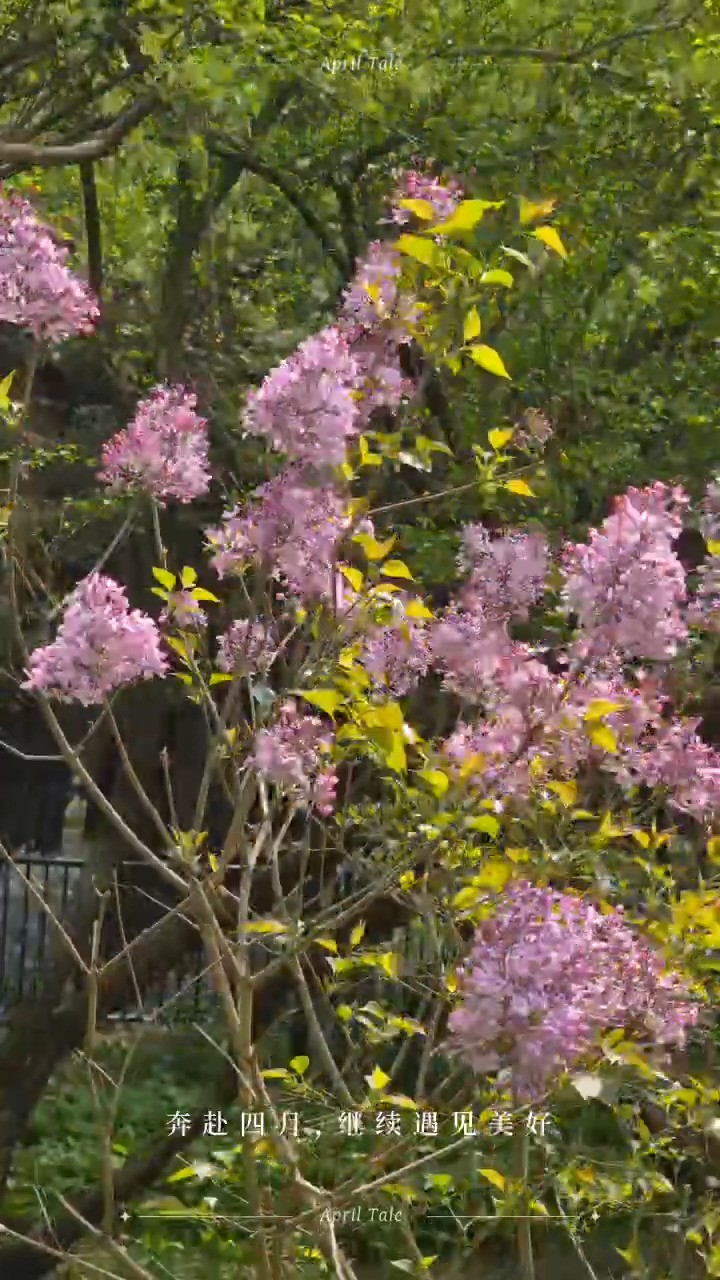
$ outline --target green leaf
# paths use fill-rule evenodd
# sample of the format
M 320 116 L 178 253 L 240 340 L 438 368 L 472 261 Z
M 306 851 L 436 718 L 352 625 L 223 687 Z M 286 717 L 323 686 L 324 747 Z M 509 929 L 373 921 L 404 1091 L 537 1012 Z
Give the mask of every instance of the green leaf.
M 448 789 L 449 785 L 449 780 L 446 774 L 439 770 L 425 770 L 420 772 L 420 777 L 427 783 L 438 798 L 442 797 Z
M 164 568 L 153 567 L 152 572 L 155 579 L 164 587 L 169 591 L 173 590 L 176 582 L 176 576 Z
M 287 1078 L 289 1074 L 288 1070 L 285 1068 L 273 1068 L 271 1069 L 265 1070 L 261 1073 L 263 1079 L 280 1079 Z
M 505 1179 L 502 1174 L 495 1170 L 486 1168 L 479 1169 L 479 1173 L 483 1176 L 493 1185 L 501 1191 L 505 1191 Z
M 509 379 L 510 377 L 500 356 L 494 349 L 484 344 L 480 344 L 468 348 L 468 353 L 475 363 L 487 371 L 499 377 Z
M 467 823 L 467 828 L 487 834 L 494 838 L 500 830 L 500 823 L 496 818 L 489 814 L 485 814 L 469 819 Z
M 463 328 L 463 336 L 464 342 L 469 342 L 480 336 L 481 330 L 481 322 L 477 307 L 472 307 L 468 312 L 465 317 Z
M 295 1057 L 290 1061 L 289 1065 L 292 1070 L 296 1072 L 299 1076 L 303 1076 L 306 1072 L 310 1064 L 310 1059 L 305 1055 L 300 1055 Z
M 245 933 L 260 934 L 271 934 L 284 933 L 288 931 L 288 925 L 280 921 L 264 919 L 247 923 L 244 927 Z
M 213 686 L 223 682 L 231 681 L 234 677 L 229 673 L 214 672 L 210 677 L 208 685 Z
M 431 240 L 425 240 L 420 237 L 411 235 L 401 235 L 395 245 L 396 249 L 405 255 L 411 257 L 426 266 L 434 266 L 438 259 L 438 248 Z
M 312 705 L 317 707 L 332 717 L 343 702 L 343 696 L 337 690 L 329 689 L 318 689 L 309 691 L 299 691 L 301 697 Z
M 512 275 L 507 271 L 503 269 L 493 269 L 486 272 L 481 276 L 480 283 L 488 285 L 502 285 L 509 288 L 514 285 L 514 280 Z
M 188 589 L 192 587 L 197 580 L 197 573 L 194 568 L 186 566 L 182 569 L 180 578 L 181 584 L 184 589 Z

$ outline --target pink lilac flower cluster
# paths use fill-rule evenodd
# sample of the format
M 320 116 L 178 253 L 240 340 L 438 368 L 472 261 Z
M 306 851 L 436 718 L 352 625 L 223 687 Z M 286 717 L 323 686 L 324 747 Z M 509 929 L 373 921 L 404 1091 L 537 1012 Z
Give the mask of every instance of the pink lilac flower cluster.
M 290 699 L 282 705 L 277 722 L 268 728 L 260 730 L 256 735 L 253 759 L 256 768 L 265 778 L 286 792 L 297 802 L 316 808 L 321 815 L 328 816 L 333 810 L 338 779 L 329 757 L 334 739 L 326 724 L 317 716 L 300 713 L 294 700 Z
M 123 685 L 164 675 L 168 663 L 161 651 L 159 634 L 153 619 L 138 610 L 130 610 L 124 589 L 111 579 L 98 573 L 93 573 L 80 582 L 68 600 L 56 640 L 32 652 L 24 688 L 38 690 L 64 701 L 76 701 L 86 706 L 98 704 Z
M 373 241 L 367 247 L 364 258 L 356 265 L 355 275 L 345 292 L 340 315 L 344 321 L 371 329 L 380 319 L 393 314 L 400 300 L 400 292 L 398 282 L 402 266 L 401 255 L 392 245 L 381 241 Z
M 301 469 L 290 467 L 255 491 L 255 501 L 245 510 L 238 507 L 226 514 L 221 527 L 208 531 L 207 536 L 214 553 L 211 563 L 220 577 L 240 573 L 251 563 L 261 565 L 274 576 L 284 580 L 291 594 L 303 599 L 332 598 L 335 582 L 335 566 L 338 542 L 351 526 L 342 497 L 331 487 L 307 484 Z
M 530 607 L 540 600 L 545 590 L 548 567 L 548 552 L 544 536 L 539 533 L 510 532 L 499 537 L 491 538 L 487 529 L 481 524 L 473 524 L 466 527 L 463 534 L 463 552 L 460 566 L 470 569 L 470 576 L 463 595 L 463 603 L 468 610 L 497 622 L 528 619 Z
M 432 659 L 428 641 L 428 628 L 424 622 L 412 619 L 401 620 L 395 625 L 374 628 L 364 641 L 360 657 L 362 664 L 374 683 L 383 685 L 396 697 L 403 696 L 412 690 L 428 672 L 431 666 Z
M 627 656 L 661 660 L 674 656 L 688 634 L 683 609 L 687 596 L 684 570 L 672 546 L 682 528 L 681 512 L 689 501 L 683 491 L 659 483 L 642 490 L 632 488 L 616 501 L 614 513 L 599 528 L 591 531 L 589 543 L 568 546 L 564 555 L 564 597 L 567 610 L 577 613 L 582 634 L 576 652 L 586 658 L 597 659 L 614 649 Z
M 411 328 L 418 314 L 416 301 L 400 292 L 401 255 L 392 246 L 376 240 L 369 245 L 344 296 L 338 322 L 303 342 L 292 355 L 277 366 L 248 398 L 244 418 L 246 431 L 265 437 L 274 449 L 301 465 L 319 470 L 343 464 L 348 443 L 365 427 L 373 411 L 381 406 L 396 409 L 414 385 L 401 371 L 399 346 L 409 341 Z M 438 207 L 457 202 L 455 187 L 445 189 L 437 179 L 426 179 L 425 186 Z M 407 190 L 415 189 L 419 174 L 408 177 Z
M 50 230 L 39 221 L 31 205 L 19 196 L 0 194 L 0 320 L 30 330 L 36 339 L 52 343 L 72 335 L 92 332 L 99 310 L 86 285 L 70 271 L 66 265 L 69 254 L 68 249 L 58 243 Z
M 207 421 L 196 413 L 196 397 L 181 386 L 160 385 L 138 405 L 135 417 L 128 427 L 117 433 L 104 445 L 102 455 L 103 468 L 98 477 L 114 490 L 127 489 L 144 492 L 162 503 L 171 500 L 186 504 L 208 492 L 211 477 L 208 464 L 208 446 Z
M 587 900 L 520 881 L 507 889 L 495 915 L 480 923 L 469 958 L 458 976 L 462 1003 L 450 1016 L 448 1048 L 476 1072 L 508 1071 L 513 1092 L 520 1102 L 540 1099 L 560 1073 L 591 1051 L 600 1032 L 618 1027 L 662 1045 L 684 1044 L 688 1029 L 697 1022 L 699 1011 L 679 976 L 664 974 L 660 955 L 628 927 L 620 909 L 604 914 Z
M 358 432 L 359 420 L 357 398 L 362 379 L 358 365 L 351 355 L 347 339 L 338 326 L 332 325 L 304 341 L 295 352 L 269 374 L 258 389 L 250 393 L 247 403 L 245 426 L 251 433 L 267 437 L 273 448 L 303 465 L 321 468 L 340 465 L 344 460 L 348 440 Z
M 248 620 L 236 620 L 219 639 L 217 665 L 221 671 L 242 675 L 253 674 L 259 671 L 267 671 L 277 652 L 277 640 L 272 631 L 262 623 Z
M 405 199 L 424 200 L 432 206 L 435 219 L 443 221 L 450 217 L 462 199 L 464 194 L 462 186 L 454 180 L 445 179 L 441 181 L 428 172 L 424 173 L 416 170 L 408 170 L 401 174 L 399 183 L 392 197 L 391 221 L 404 225 L 413 218 L 410 211 L 400 206 L 399 202 Z

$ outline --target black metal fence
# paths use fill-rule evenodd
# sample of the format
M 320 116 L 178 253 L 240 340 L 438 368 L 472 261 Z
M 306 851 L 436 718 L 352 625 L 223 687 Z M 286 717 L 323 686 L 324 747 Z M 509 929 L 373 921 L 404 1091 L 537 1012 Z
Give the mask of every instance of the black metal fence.
M 63 919 L 84 866 L 83 859 L 64 857 L 50 858 L 30 854 L 15 857 L 15 868 L 5 861 L 0 864 L 0 1022 L 6 1017 L 9 1009 L 38 992 L 41 978 L 49 958 L 49 947 L 54 930 L 48 914 L 19 874 L 18 870 L 31 882 L 57 918 Z M 198 954 L 180 971 L 167 972 L 159 983 L 142 993 L 142 1003 L 117 1015 L 112 1015 L 112 1020 L 172 1023 L 198 1020 L 214 1008 L 215 998 L 204 973 L 202 956 Z M 78 973 L 78 986 L 85 979 Z

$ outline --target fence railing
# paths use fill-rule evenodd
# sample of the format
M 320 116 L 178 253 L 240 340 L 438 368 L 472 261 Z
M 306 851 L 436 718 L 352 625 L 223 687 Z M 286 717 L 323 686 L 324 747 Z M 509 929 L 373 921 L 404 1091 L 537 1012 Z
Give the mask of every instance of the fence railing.
M 14 868 L 4 861 L 0 866 L 0 1022 L 13 1006 L 39 992 L 41 977 L 46 971 L 53 928 L 48 914 Z M 113 1016 L 113 1020 L 173 1022 L 195 1021 L 214 1007 L 215 999 L 205 974 L 203 956 L 190 956 L 181 970 L 164 973 L 162 980 L 142 992 L 142 1004 Z M 55 916 L 62 919 L 68 908 L 85 864 L 82 859 L 66 857 L 49 858 L 30 854 L 14 857 L 15 865 L 43 897 Z M 83 975 L 78 973 L 78 987 L 83 982 Z

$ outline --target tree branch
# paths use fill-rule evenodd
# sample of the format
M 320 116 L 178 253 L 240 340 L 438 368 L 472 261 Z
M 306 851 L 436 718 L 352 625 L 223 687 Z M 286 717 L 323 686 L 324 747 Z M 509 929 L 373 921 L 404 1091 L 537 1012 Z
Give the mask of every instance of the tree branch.
M 100 305 L 102 304 L 103 268 L 101 224 L 93 160 L 87 160 L 80 163 L 80 170 L 86 233 L 89 283 Z
M 7 176 L 4 170 L 8 166 L 15 170 L 21 167 L 50 167 L 74 164 L 100 159 L 115 151 L 127 135 L 154 112 L 160 100 L 156 94 L 143 96 L 119 114 L 107 129 L 93 137 L 71 144 L 50 144 L 23 142 L 0 141 L 0 161 L 6 162 L 0 166 L 0 176 Z

